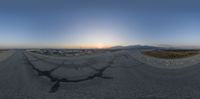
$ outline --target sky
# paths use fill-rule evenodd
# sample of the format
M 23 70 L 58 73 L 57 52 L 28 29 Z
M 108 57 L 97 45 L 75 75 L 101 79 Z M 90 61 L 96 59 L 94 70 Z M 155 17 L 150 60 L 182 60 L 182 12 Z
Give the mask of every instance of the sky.
M 200 8 L 198 0 L 0 0 L 0 48 L 102 48 L 121 45 L 125 46 L 128 45 L 138 45 L 136 44 L 145 45 L 168 46 L 187 46 L 200 47 Z

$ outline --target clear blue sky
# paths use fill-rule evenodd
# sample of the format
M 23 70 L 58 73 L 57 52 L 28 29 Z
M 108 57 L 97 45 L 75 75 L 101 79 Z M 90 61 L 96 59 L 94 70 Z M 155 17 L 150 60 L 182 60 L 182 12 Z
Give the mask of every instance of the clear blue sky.
M 60 47 L 105 47 L 119 45 L 133 45 L 138 44 L 161 45 L 167 45 L 200 46 L 200 5 L 199 1 L 185 0 L 118 0 L 51 0 L 0 0 L 0 48 L 9 47 L 18 48 L 23 47 L 53 47 L 51 48 Z

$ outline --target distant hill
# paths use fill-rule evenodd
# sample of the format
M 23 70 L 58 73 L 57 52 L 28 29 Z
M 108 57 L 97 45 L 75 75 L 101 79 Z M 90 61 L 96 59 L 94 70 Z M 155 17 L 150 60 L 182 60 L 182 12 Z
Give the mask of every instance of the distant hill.
M 131 45 L 127 46 L 114 46 L 109 49 L 161 49 L 161 47 L 152 46 L 146 45 Z
M 122 49 L 126 46 L 112 46 L 114 47 L 110 47 L 110 49 Z

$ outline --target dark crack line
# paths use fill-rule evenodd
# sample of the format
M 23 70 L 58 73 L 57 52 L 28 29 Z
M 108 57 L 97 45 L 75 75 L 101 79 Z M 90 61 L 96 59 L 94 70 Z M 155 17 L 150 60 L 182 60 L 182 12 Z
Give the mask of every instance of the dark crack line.
M 87 77 L 87 78 L 76 80 L 71 80 L 64 78 L 58 79 L 56 83 L 54 85 L 50 90 L 49 92 L 52 93 L 56 92 L 58 89 L 60 85 L 60 82 L 66 82 L 70 83 L 68 82 L 76 83 L 85 81 L 90 80 L 91 80 L 98 77 L 104 79 L 113 79 L 113 77 L 107 77 L 103 76 L 103 72 L 108 68 L 112 66 L 111 65 L 114 63 L 112 62 L 116 59 L 114 59 L 110 62 L 109 63 L 109 64 L 101 69 L 96 69 L 94 70 L 98 72 L 93 75 Z
M 66 65 L 64 64 L 64 61 L 61 64 L 58 64 L 48 61 L 41 58 L 39 58 L 33 55 L 31 55 L 32 57 L 36 58 L 37 60 L 41 60 L 41 61 L 58 66 L 54 68 L 52 70 L 49 70 L 53 72 L 54 71 L 60 67 L 63 67 L 63 65 Z M 89 65 L 91 65 L 86 63 L 85 66 L 81 66 L 82 69 L 83 67 L 88 67 L 88 66 L 92 69 L 94 70 L 97 71 L 98 69 L 95 68 Z M 80 66 L 75 65 L 73 61 L 71 65 L 73 65 L 73 68 L 77 70 L 79 70 Z M 30 54 L 29 54 L 30 55 Z
M 56 64 L 52 62 L 47 61 L 45 60 L 32 55 L 31 56 L 37 59 L 38 62 L 39 60 L 50 64 L 56 65 L 56 67 L 51 69 L 52 70 L 47 71 L 43 71 L 45 72 L 49 73 L 48 72 L 50 73 L 61 67 L 64 63 L 64 61 L 60 64 Z M 31 61 L 33 60 L 28 60 Z M 29 55 L 30 55 L 30 54 L 29 53 Z
M 44 62 L 52 64 L 58 66 L 56 65 L 61 65 L 59 64 L 57 64 L 53 62 L 48 61 L 44 59 L 36 57 L 35 55 L 29 54 L 30 55 L 38 60 L 40 60 Z M 64 62 L 63 60 L 61 64 L 65 64 L 64 63 Z
M 31 63 L 31 62 L 26 55 L 25 55 L 27 63 L 31 66 L 33 70 L 35 70 L 38 74 L 38 76 L 45 76 L 49 78 L 51 78 L 49 79 L 53 82 L 57 80 L 57 78 L 51 76 L 51 72 L 55 69 L 52 69 L 48 71 L 42 71 L 35 67 L 34 64 Z
M 26 58 L 28 64 L 32 66 L 32 69 L 36 71 L 37 72 L 39 76 L 44 76 L 48 77 L 51 81 L 52 82 L 56 82 L 51 88 L 49 92 L 51 93 L 55 93 L 58 89 L 60 86 L 60 82 L 64 82 L 68 83 L 72 82 L 73 83 L 83 82 L 84 81 L 91 80 L 97 77 L 104 79 L 113 79 L 113 77 L 109 77 L 103 76 L 103 72 L 108 68 L 112 66 L 112 65 L 116 59 L 117 58 L 112 59 L 108 64 L 108 65 L 100 69 L 92 68 L 92 69 L 96 71 L 96 73 L 90 76 L 89 76 L 86 78 L 75 80 L 71 80 L 64 78 L 59 78 L 61 79 L 54 77 L 53 77 L 51 73 L 55 70 L 61 66 L 61 65 L 54 68 L 48 71 L 42 71 L 35 67 L 34 64 L 32 64 L 28 57 L 25 55 L 24 55 Z M 91 69 L 91 66 L 90 67 Z
M 47 63 L 51 64 L 61 67 L 67 66 L 66 65 L 65 63 L 64 65 L 65 60 L 63 60 L 61 64 L 55 63 L 41 58 L 36 57 L 36 56 L 31 54 L 32 57 L 37 58 L 37 59 Z M 83 66 L 78 66 L 76 65 L 72 62 L 70 65 L 73 65 L 73 69 L 74 67 L 77 71 L 80 67 L 82 68 Z M 84 66 L 84 67 L 88 67 L 86 66 Z M 29 55 L 30 55 L 30 54 L 29 53 Z M 68 65 L 70 64 L 67 64 Z

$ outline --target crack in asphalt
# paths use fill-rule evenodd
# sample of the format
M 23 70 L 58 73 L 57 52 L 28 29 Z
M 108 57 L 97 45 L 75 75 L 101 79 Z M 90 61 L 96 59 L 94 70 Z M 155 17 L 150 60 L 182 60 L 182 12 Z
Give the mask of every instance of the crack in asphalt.
M 87 77 L 87 78 L 80 79 L 76 80 L 72 80 L 65 78 L 60 78 L 54 77 L 52 76 L 52 72 L 61 67 L 64 63 L 64 62 L 58 66 L 52 69 L 47 71 L 43 71 L 35 67 L 26 55 L 24 54 L 25 57 L 28 64 L 32 66 L 32 69 L 36 71 L 38 74 L 38 76 L 43 76 L 48 77 L 51 81 L 52 82 L 56 82 L 51 88 L 49 91 L 50 93 L 54 93 L 59 89 L 61 81 L 62 82 L 70 83 L 68 82 L 76 83 L 85 81 L 94 79 L 94 78 L 98 77 L 104 79 L 113 79 L 113 77 L 108 77 L 103 75 L 104 71 L 108 69 L 108 68 L 112 66 L 112 65 L 116 59 L 116 57 L 115 57 L 109 62 L 108 63 L 106 66 L 100 69 L 97 69 L 91 66 L 87 66 L 90 68 L 94 70 L 95 72 L 96 70 L 96 73 Z
M 40 59 L 42 61 L 48 63 L 58 66 L 60 65 L 60 67 L 65 67 L 68 66 L 68 68 L 74 68 L 77 70 L 81 67 L 82 69 L 83 67 L 88 67 L 89 66 L 91 68 L 96 69 L 86 63 L 85 65 L 78 66 L 74 64 L 72 61 L 70 65 L 72 65 L 71 67 L 69 67 L 69 64 L 66 64 L 64 63 L 65 62 L 65 60 L 62 61 L 62 64 L 54 63 L 54 62 L 49 61 L 42 58 L 37 57 L 35 55 L 31 55 L 32 57 L 36 58 L 39 61 Z M 29 54 L 30 55 L 30 54 Z M 32 61 L 32 60 L 31 60 Z M 93 61 L 94 62 L 94 61 Z M 73 66 L 73 67 L 72 67 Z

